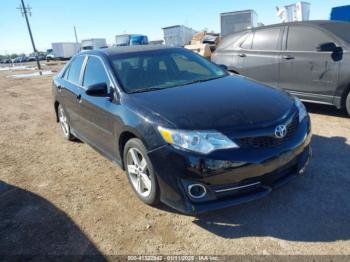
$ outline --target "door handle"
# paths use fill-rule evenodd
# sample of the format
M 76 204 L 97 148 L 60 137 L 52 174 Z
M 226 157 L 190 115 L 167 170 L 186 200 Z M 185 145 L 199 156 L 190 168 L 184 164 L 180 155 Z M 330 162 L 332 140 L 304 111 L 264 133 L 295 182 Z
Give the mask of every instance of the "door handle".
M 75 97 L 79 100 L 81 100 L 81 94 L 79 94 Z
M 237 56 L 241 57 L 246 57 L 246 54 L 242 53 Z
M 290 60 L 294 59 L 294 57 L 290 55 L 286 55 L 282 57 L 282 58 L 286 60 Z

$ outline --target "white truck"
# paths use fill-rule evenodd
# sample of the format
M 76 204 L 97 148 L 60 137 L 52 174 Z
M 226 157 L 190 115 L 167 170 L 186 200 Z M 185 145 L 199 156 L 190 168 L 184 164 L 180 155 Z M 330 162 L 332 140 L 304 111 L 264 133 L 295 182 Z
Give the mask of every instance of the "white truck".
M 183 25 L 174 25 L 176 26 L 171 26 L 162 28 L 164 33 L 164 37 L 165 45 L 169 46 L 173 46 L 182 47 L 189 44 L 194 34 L 198 33 L 197 32 L 191 28 L 189 28 Z
M 80 51 L 80 47 L 79 43 L 71 42 L 55 42 L 57 43 L 52 43 L 52 52 L 49 53 L 46 57 L 46 58 L 48 61 L 53 60 L 62 60 L 69 59 Z
M 102 38 L 92 38 L 90 39 L 86 39 L 81 41 L 81 49 L 84 50 L 93 50 L 102 48 L 106 48 L 107 46 L 107 44 L 106 39 Z
M 257 26 L 257 17 L 258 19 L 257 13 L 253 10 L 242 10 L 244 11 L 239 11 L 222 13 L 220 14 L 221 24 L 221 37 L 240 31 L 255 27 Z
M 309 20 L 310 12 L 310 8 L 311 4 L 307 2 L 300 1 L 295 3 L 296 4 L 292 4 L 281 7 L 276 7 L 277 11 L 277 16 L 281 18 L 281 22 L 290 22 L 301 21 L 305 21 Z

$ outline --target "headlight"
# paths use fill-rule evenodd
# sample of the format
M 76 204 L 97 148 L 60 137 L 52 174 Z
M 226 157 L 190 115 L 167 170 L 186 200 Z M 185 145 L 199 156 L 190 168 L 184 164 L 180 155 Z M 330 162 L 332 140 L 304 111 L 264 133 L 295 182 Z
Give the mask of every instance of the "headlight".
M 299 122 L 301 122 L 308 114 L 306 109 L 304 105 L 300 100 L 301 99 L 299 99 L 295 97 L 294 100 L 295 98 L 295 105 L 297 106 L 299 113 Z
M 237 148 L 240 147 L 224 135 L 218 132 L 212 131 L 196 131 L 174 130 L 170 129 L 161 127 L 157 127 L 164 140 L 175 147 L 192 151 L 204 154 L 207 154 L 211 152 L 216 150 L 223 149 Z

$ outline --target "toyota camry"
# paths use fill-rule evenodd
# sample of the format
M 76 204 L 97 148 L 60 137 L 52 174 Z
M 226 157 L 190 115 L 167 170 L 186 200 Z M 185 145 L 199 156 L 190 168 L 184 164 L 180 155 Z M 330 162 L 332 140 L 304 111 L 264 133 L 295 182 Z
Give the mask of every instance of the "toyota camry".
M 92 147 L 125 170 L 131 186 L 136 195 L 146 204 L 156 205 L 161 201 L 179 211 L 192 214 L 204 212 L 235 205 L 264 197 L 275 188 L 304 173 L 311 155 L 311 129 L 309 115 L 300 100 L 279 90 L 240 76 L 229 74 L 223 66 L 219 66 L 192 52 L 184 49 L 156 46 L 136 46 L 111 48 L 84 52 L 75 56 L 71 60 L 53 80 L 53 101 L 57 119 L 67 140 L 79 139 Z

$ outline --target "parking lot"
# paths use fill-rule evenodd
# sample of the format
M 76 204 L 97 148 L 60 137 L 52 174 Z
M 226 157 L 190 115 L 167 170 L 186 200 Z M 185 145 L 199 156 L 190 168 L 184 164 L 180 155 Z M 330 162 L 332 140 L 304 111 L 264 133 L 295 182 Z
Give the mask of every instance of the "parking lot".
M 64 141 L 60 127 L 55 121 L 51 96 L 51 76 L 13 79 L 9 75 L 26 72 L 0 71 L 0 251 L 6 254 L 99 254 L 103 255 L 118 254 L 201 254 L 224 255 L 247 254 L 350 254 L 350 121 L 346 114 L 332 107 L 308 104 L 313 126 L 313 159 L 306 174 L 274 192 L 262 200 L 194 217 L 180 214 L 164 206 L 154 208 L 147 206 L 137 199 L 128 183 L 125 173 L 84 143 Z M 57 70 L 63 65 L 59 62 L 44 67 L 49 70 Z

